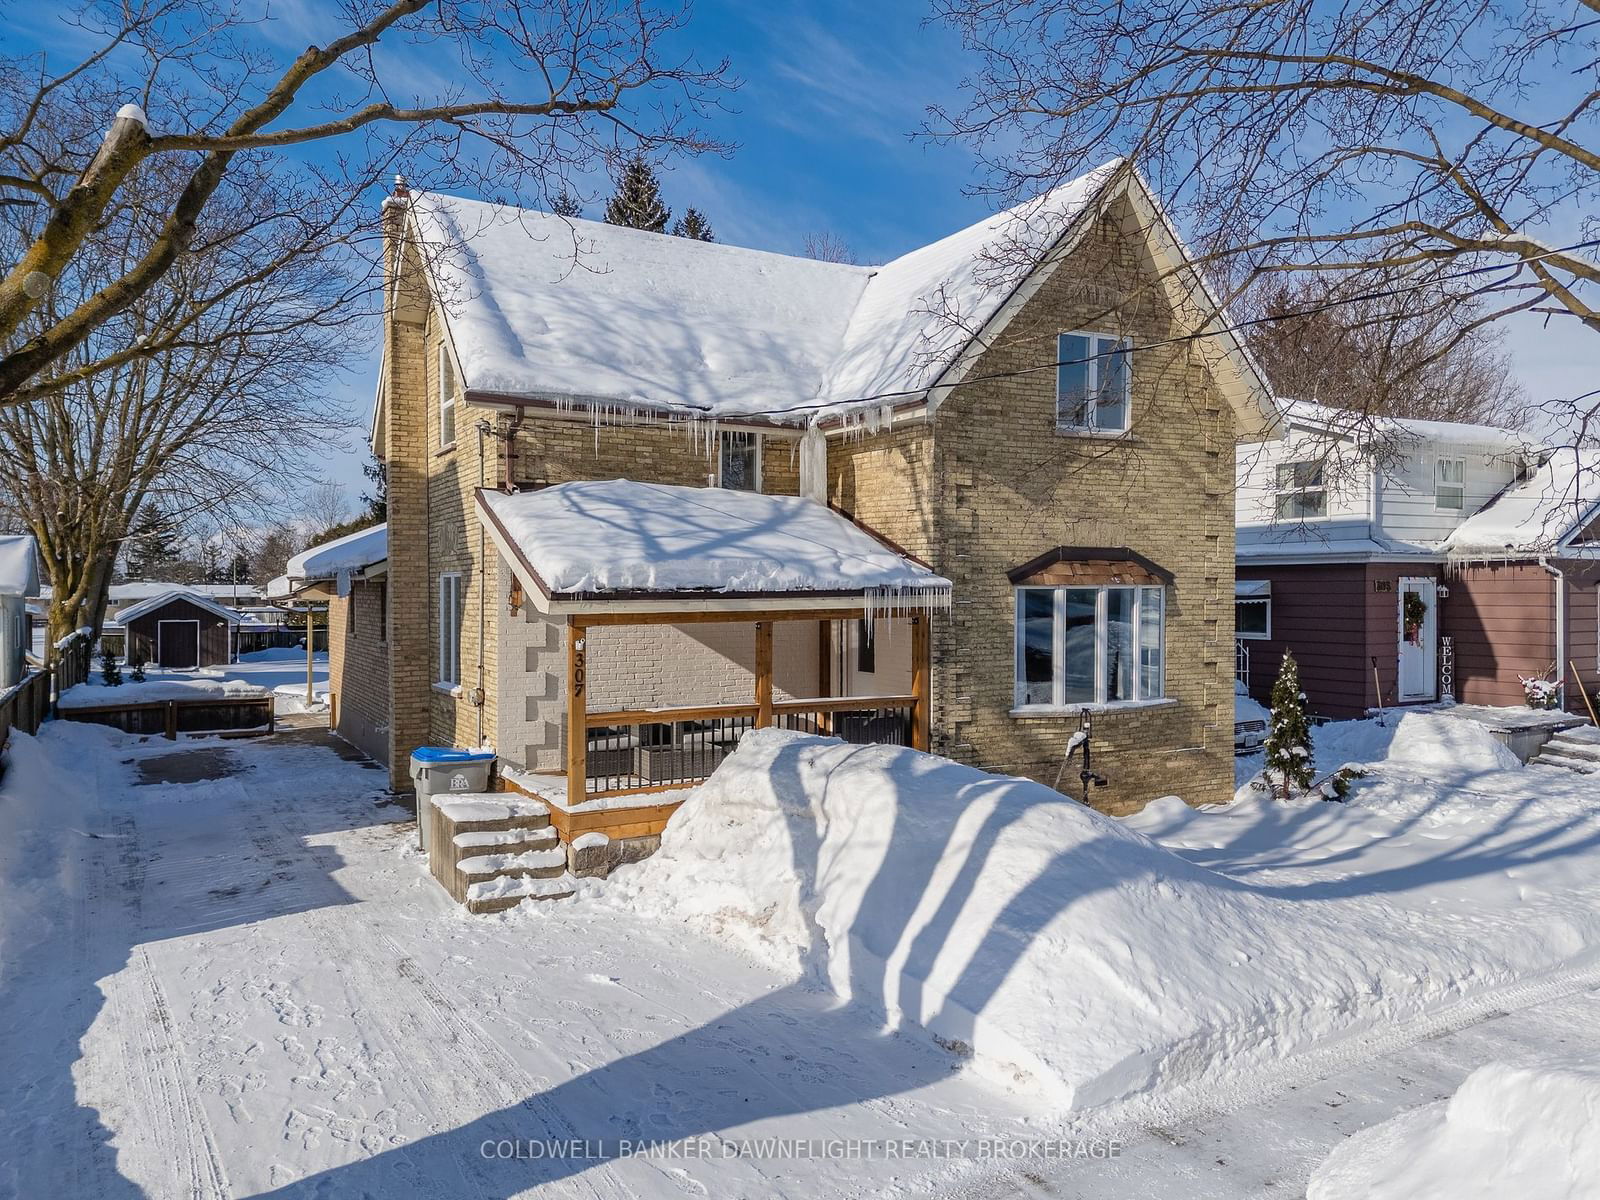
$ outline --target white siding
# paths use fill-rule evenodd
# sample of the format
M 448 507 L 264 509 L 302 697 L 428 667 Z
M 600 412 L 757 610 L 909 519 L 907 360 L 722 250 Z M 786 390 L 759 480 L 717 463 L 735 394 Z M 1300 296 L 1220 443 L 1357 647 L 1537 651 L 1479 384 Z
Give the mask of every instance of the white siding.
M 1383 473 L 1382 480 L 1380 533 L 1384 536 L 1403 543 L 1432 546 L 1444 539 L 1462 520 L 1480 509 L 1512 480 L 1515 468 L 1511 457 L 1501 448 L 1449 444 L 1423 444 L 1406 455 L 1404 460 Z M 1440 456 L 1464 460 L 1465 501 L 1460 511 L 1438 510 L 1435 503 L 1435 463 Z
M 1236 523 L 1241 540 L 1295 540 L 1300 536 L 1312 541 L 1369 536 L 1371 471 L 1342 442 L 1331 446 L 1326 438 L 1300 428 L 1292 428 L 1286 438 L 1264 443 L 1242 444 L 1236 449 Z M 1274 522 L 1277 465 L 1305 459 L 1320 459 L 1326 462 L 1325 476 L 1328 489 L 1328 517 L 1318 520 L 1280 524 Z

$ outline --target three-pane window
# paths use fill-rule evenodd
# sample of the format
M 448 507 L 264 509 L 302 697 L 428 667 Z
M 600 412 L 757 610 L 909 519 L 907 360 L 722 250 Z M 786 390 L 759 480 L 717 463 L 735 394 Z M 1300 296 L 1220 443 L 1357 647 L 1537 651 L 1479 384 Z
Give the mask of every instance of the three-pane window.
M 1017 589 L 1015 700 L 1018 707 L 1070 707 L 1083 704 L 1110 704 L 1159 699 L 1164 695 L 1164 588 L 1157 587 L 1110 586 L 1094 588 L 1056 588 L 1026 587 Z
M 1129 428 L 1131 343 L 1126 339 L 1090 333 L 1067 333 L 1058 336 L 1057 425 L 1059 430 L 1074 432 L 1124 432 Z

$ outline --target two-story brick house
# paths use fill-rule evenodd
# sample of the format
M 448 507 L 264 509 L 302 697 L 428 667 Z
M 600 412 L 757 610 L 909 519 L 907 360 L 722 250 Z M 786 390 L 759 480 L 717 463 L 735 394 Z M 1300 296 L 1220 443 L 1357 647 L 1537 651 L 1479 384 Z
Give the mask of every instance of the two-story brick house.
M 1097 807 L 1126 812 L 1166 793 L 1212 802 L 1232 794 L 1233 476 L 1236 437 L 1261 435 L 1271 417 L 1269 392 L 1136 172 L 1116 163 L 876 269 L 793 258 L 401 189 L 386 203 L 390 280 L 372 445 L 388 468 L 388 755 L 396 786 L 405 786 L 406 756 L 419 744 L 490 746 L 571 809 L 680 782 L 710 768 L 744 722 L 825 730 L 858 740 L 905 740 L 961 761 L 1053 782 L 1086 711 L 1092 715 Z

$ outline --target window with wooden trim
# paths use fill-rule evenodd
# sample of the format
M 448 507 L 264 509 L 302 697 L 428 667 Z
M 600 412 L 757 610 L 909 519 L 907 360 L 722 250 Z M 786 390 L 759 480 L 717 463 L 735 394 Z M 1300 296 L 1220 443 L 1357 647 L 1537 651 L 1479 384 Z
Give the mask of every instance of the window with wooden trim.
M 761 492 L 761 434 L 741 431 L 724 431 L 719 434 L 718 485 L 724 489 Z
M 1275 513 L 1278 520 L 1305 520 L 1322 518 L 1328 516 L 1328 498 L 1324 465 L 1321 461 L 1306 460 L 1278 464 L 1276 468 L 1276 490 Z
M 442 341 L 438 349 L 439 410 L 439 432 L 441 448 L 450 447 L 456 439 L 457 382 L 453 364 L 448 347 Z
M 1131 377 L 1131 341 L 1103 334 L 1076 332 L 1058 335 L 1057 378 L 1057 428 L 1060 432 L 1114 433 L 1125 432 L 1129 427 Z
M 1458 457 L 1438 457 L 1435 466 L 1435 508 L 1441 511 L 1460 512 L 1464 510 L 1465 496 L 1464 478 L 1465 470 L 1465 459 Z
M 1015 705 L 1019 708 L 1071 708 L 1087 704 L 1112 705 L 1164 698 L 1164 588 L 1112 586 L 1092 588 L 1064 587 L 1021 587 L 1016 589 Z
M 460 650 L 462 623 L 461 600 L 461 576 L 458 572 L 440 575 L 438 582 L 438 683 L 454 686 L 460 684 Z

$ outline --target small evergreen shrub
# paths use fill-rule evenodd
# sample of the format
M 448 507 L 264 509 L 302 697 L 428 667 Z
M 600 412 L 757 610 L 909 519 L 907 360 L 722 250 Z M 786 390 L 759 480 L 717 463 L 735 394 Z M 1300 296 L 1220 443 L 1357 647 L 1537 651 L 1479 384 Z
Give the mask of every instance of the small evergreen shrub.
M 1300 688 L 1297 663 L 1287 650 L 1271 695 L 1271 718 L 1265 746 L 1265 779 L 1280 799 L 1288 800 L 1295 792 L 1304 793 L 1312 782 L 1312 742 L 1304 695 Z

